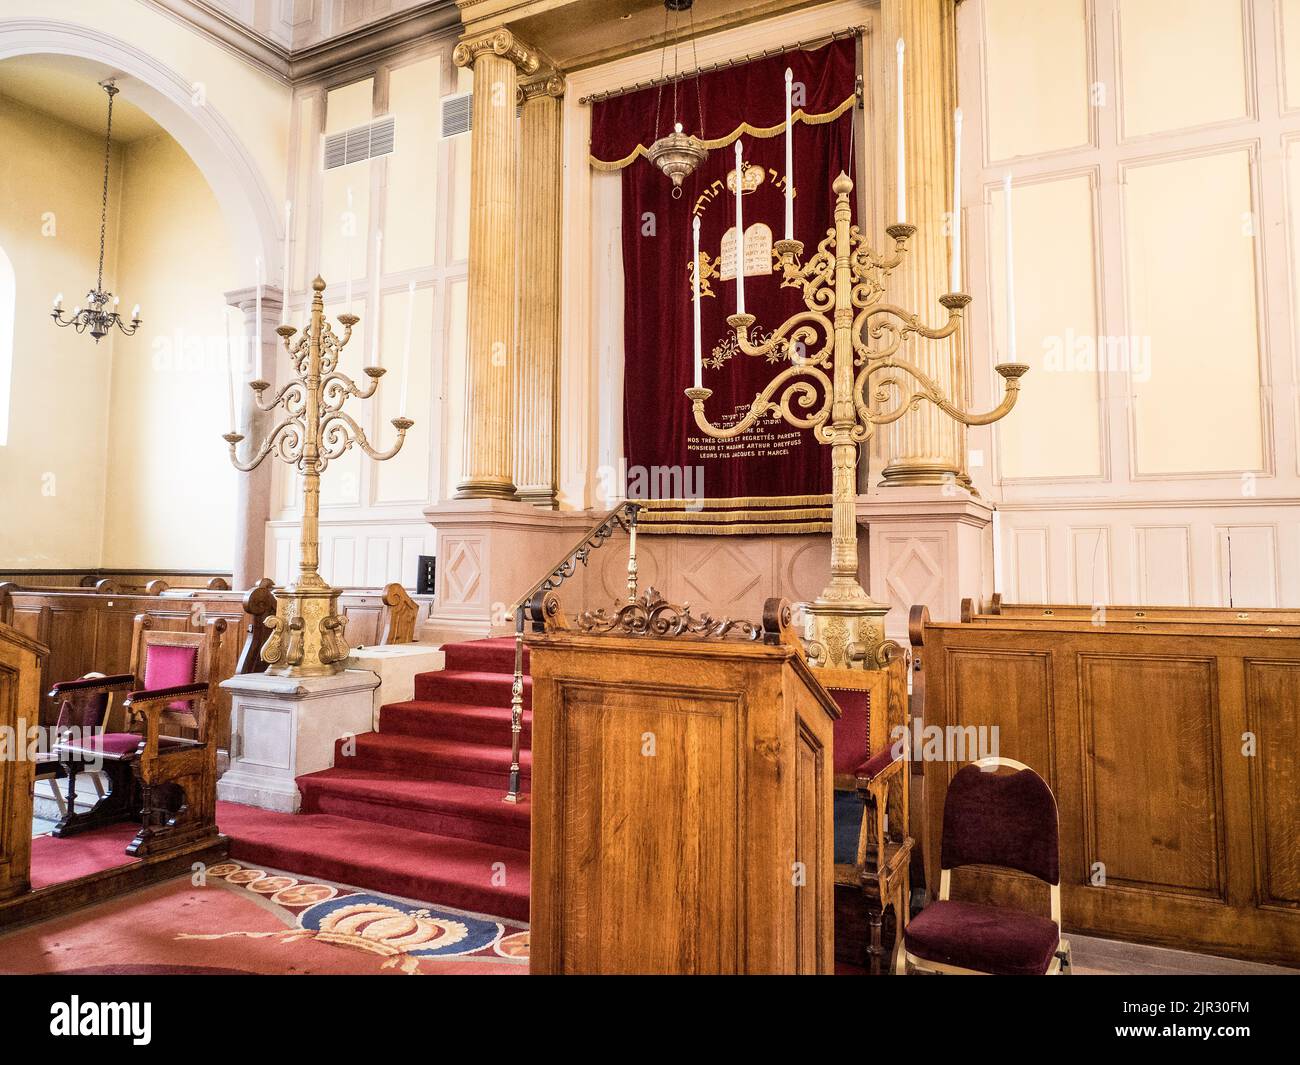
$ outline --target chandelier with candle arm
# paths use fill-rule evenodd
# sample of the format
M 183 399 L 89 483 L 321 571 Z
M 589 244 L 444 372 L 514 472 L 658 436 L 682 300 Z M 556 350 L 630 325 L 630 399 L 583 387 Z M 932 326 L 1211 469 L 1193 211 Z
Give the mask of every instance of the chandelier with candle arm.
M 901 264 L 916 227 L 901 220 L 886 228 L 893 250 L 878 253 L 851 219 L 852 180 L 843 171 L 833 181 L 835 201 L 833 224 L 806 262 L 803 242 L 793 238 L 793 135 L 791 119 L 791 72 L 786 70 L 786 235 L 774 244 L 782 286 L 799 290 L 806 308 L 781 323 L 761 342 L 751 341 L 750 330 L 757 318 L 746 311 L 744 291 L 743 152 L 740 140 L 735 145 L 736 313 L 728 317 L 738 351 L 748 356 L 775 357 L 786 363 L 733 424 L 721 428 L 710 421 L 704 408 L 713 391 L 702 384 L 699 270 L 693 271 L 695 353 L 694 386 L 685 390 L 699 431 L 714 439 L 737 438 L 770 414 L 796 428 L 812 430 L 816 441 L 832 448 L 831 580 L 817 599 L 806 606 L 808 654 L 815 664 L 854 668 L 883 667 L 894 647 L 884 636 L 884 617 L 890 606 L 873 600 L 860 585 L 856 511 L 859 461 L 877 426 L 893 423 L 926 401 L 967 426 L 991 424 L 1014 407 L 1027 365 L 1010 360 L 994 367 L 1005 383 L 1002 401 L 987 413 L 969 413 L 957 405 L 936 380 L 901 354 L 909 341 L 959 344 L 964 311 L 972 298 L 960 290 L 958 227 L 954 227 L 952 289 L 939 299 L 948 320 L 937 327 L 885 299 L 889 276 Z M 898 115 L 899 219 L 906 218 L 901 98 Z M 695 263 L 699 262 L 699 215 L 693 219 Z M 897 51 L 901 83 L 902 40 Z
M 63 315 L 62 292 L 55 297 L 51 317 L 59 327 L 73 327 L 79 333 L 89 332 L 97 344 L 114 326 L 126 335 L 134 335 L 141 323 L 139 304 L 134 307 L 129 322 L 123 319 L 116 309 L 121 300 L 104 290 L 103 280 L 111 150 L 113 98 L 120 91 L 111 79 L 100 84 L 108 96 L 106 135 L 102 193 L 98 271 L 96 285 L 87 293 L 86 304 L 77 306 L 68 316 Z

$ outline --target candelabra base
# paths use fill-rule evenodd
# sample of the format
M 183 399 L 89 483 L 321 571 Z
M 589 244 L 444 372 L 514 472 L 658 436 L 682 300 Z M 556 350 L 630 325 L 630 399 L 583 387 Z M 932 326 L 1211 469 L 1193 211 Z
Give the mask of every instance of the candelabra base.
M 277 614 L 267 622 L 271 634 L 261 649 L 261 659 L 268 663 L 267 673 L 274 676 L 302 678 L 334 675 L 343 671 L 348 649 L 344 635 L 345 619 L 338 613 L 338 600 L 343 589 L 330 587 L 317 576 L 318 584 L 305 582 L 276 589 Z
M 886 604 L 878 603 L 864 593 L 858 599 L 828 598 L 825 594 L 805 608 L 805 640 L 810 658 L 815 666 L 864 669 L 880 668 L 886 663 L 891 643 L 885 638 L 885 616 L 891 608 Z

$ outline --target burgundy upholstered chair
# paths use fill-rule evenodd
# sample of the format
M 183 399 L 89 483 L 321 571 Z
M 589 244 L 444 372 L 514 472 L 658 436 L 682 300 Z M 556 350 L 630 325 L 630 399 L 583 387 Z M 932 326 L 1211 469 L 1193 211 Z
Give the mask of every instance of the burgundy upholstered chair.
M 860 891 L 865 901 L 870 937 L 865 959 L 873 973 L 879 972 L 883 955 L 881 940 L 884 913 L 893 907 L 897 933 L 907 925 L 910 888 L 909 867 L 913 841 L 907 836 L 909 771 L 905 748 L 891 742 L 891 727 L 906 716 L 906 662 L 900 658 L 884 669 L 818 668 L 815 674 L 842 711 L 833 728 L 834 816 L 834 883 Z
M 897 973 L 904 974 L 910 968 L 933 973 L 1015 975 L 1053 975 L 1070 973 L 1070 945 L 1059 936 L 1061 919 L 1058 814 L 1055 799 L 1045 781 L 1029 767 L 1009 759 L 990 757 L 968 764 L 954 775 L 945 797 L 939 899 L 916 915 L 905 930 L 904 949 L 897 953 Z M 1019 910 L 950 900 L 951 870 L 972 864 L 1018 870 L 1050 885 L 1050 919 Z M 1012 768 L 1011 774 L 998 774 L 997 768 Z
M 81 719 L 96 731 L 60 739 L 53 749 L 69 769 L 103 765 L 110 779 L 110 792 L 84 815 L 75 812 L 75 771 L 68 772 L 67 811 L 52 834 L 63 837 L 116 821 L 138 817 L 142 827 L 126 851 L 137 857 L 156 851 L 163 836 L 173 845 L 215 834 L 215 787 L 217 654 L 227 622 L 219 618 L 207 622 L 202 632 L 158 629 L 154 618 L 143 613 L 134 619 L 131 673 L 55 684 L 51 694 L 54 698 L 76 697 L 88 708 L 97 699 L 98 723 L 87 708 Z M 108 719 L 112 693 L 130 692 L 123 701 L 130 731 L 99 732 Z

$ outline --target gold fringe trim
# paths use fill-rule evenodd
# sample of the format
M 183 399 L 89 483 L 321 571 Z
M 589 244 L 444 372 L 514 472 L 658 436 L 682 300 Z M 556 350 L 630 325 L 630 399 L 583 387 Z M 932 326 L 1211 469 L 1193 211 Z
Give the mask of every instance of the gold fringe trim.
M 783 120 L 779 125 L 763 128 L 743 123 L 729 134 L 721 138 L 702 141 L 706 148 L 713 149 L 727 146 L 743 135 L 761 138 L 775 137 L 785 131 L 786 124 Z M 853 106 L 857 99 L 856 93 L 846 99 L 831 112 L 808 116 L 802 109 L 794 112 L 791 119 L 792 123 L 802 122 L 809 125 L 827 124 L 837 119 Z M 603 161 L 589 154 L 591 166 L 598 171 L 610 172 L 619 170 L 629 165 L 639 157 L 648 157 L 648 150 L 646 146 L 639 144 L 628 156 L 616 161 Z
M 791 496 L 763 497 L 752 496 L 707 498 L 703 500 L 689 500 L 678 498 L 650 499 L 641 501 L 643 507 L 649 511 L 660 510 L 684 510 L 689 505 L 701 505 L 705 509 L 713 507 L 734 507 L 738 506 L 776 508 L 823 505 L 829 507 L 833 500 L 832 494 L 822 494 Z
M 705 535 L 782 534 L 792 535 L 801 534 L 812 534 L 830 532 L 832 528 L 830 521 L 792 524 L 750 523 L 710 526 L 649 523 L 639 528 L 644 535 L 676 534 Z
M 828 520 L 829 507 L 785 509 L 784 508 L 727 510 L 692 510 L 682 509 L 654 511 L 649 509 L 638 520 L 647 524 L 658 524 L 669 521 L 695 523 L 721 523 L 734 520 L 752 520 L 756 513 L 768 518 L 815 520 L 822 521 Z

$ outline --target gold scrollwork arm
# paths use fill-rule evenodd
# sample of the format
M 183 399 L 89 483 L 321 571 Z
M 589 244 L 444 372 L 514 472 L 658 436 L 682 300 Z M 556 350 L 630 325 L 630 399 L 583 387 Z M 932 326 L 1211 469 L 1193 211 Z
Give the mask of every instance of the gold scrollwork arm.
M 823 365 L 827 363 L 834 341 L 834 325 L 824 314 L 809 310 L 796 313 L 782 323 L 766 341 L 758 345 L 750 344 L 748 330 L 755 320 L 754 315 L 729 315 L 727 322 L 735 332 L 738 350 L 748 356 L 768 356 L 784 348 L 790 349 L 790 361 L 796 365 Z M 814 354 L 800 355 L 794 345 L 801 343 L 806 351 L 811 351 L 813 340 L 820 334 L 824 340 L 821 348 Z
M 292 447 L 292 440 L 301 438 L 301 430 L 299 424 L 292 416 L 281 421 L 267 436 L 252 457 L 244 463 L 240 461 L 237 454 L 237 446 L 244 438 L 243 434 L 235 432 L 223 434 L 223 438 L 228 442 L 232 464 L 242 472 L 249 472 L 258 467 L 274 447 L 280 455 L 285 456 L 284 441 L 289 438 Z
M 887 424 L 897 420 L 907 411 L 916 409 L 923 400 L 934 404 L 950 417 L 968 426 L 986 425 L 1001 419 L 1013 408 L 1018 398 L 1021 377 L 1030 369 L 1026 364 L 1012 363 L 998 364 L 994 369 L 1005 381 L 1005 394 L 998 406 L 985 413 L 975 414 L 964 411 L 948 398 L 933 379 L 918 367 L 898 359 L 877 360 L 860 371 L 854 384 L 853 395 L 854 405 L 861 419 L 876 425 Z M 865 396 L 870 377 L 884 371 L 897 371 L 882 381 L 878 399 L 886 398 L 885 388 L 892 388 L 901 394 L 904 390 L 904 375 L 912 377 L 921 386 L 895 408 L 881 412 L 873 409 Z
M 399 433 L 392 447 L 382 453 L 371 446 L 363 429 L 350 415 L 343 411 L 334 411 L 323 421 L 321 427 L 322 459 L 336 459 L 355 442 L 373 460 L 384 461 L 396 455 L 403 445 L 406 433 L 414 423 L 410 418 L 398 417 L 390 420 Z
M 704 403 L 712 394 L 712 390 L 705 388 L 684 390 L 691 402 L 696 423 L 702 432 L 715 439 L 730 439 L 740 435 L 755 424 L 767 411 L 776 411 L 789 424 L 797 428 L 813 428 L 824 423 L 831 411 L 833 386 L 830 378 L 816 366 L 804 364 L 789 367 L 773 378 L 764 390 L 756 396 L 745 415 L 731 428 L 720 428 L 710 423 L 704 412 Z M 797 402 L 798 406 L 806 410 L 817 404 L 819 397 L 822 403 L 811 415 L 803 416 L 795 413 L 790 404 Z M 779 400 L 771 399 L 782 387 L 789 385 Z M 809 376 L 817 382 L 796 379 Z

